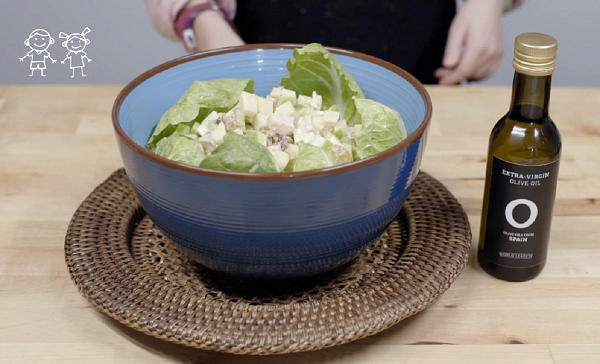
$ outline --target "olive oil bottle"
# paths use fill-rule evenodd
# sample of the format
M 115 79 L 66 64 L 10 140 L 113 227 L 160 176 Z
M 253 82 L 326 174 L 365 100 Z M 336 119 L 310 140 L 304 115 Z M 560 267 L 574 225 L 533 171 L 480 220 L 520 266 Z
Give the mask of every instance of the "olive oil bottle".
M 551 79 L 556 63 L 557 42 L 552 36 L 536 33 L 525 33 L 516 37 L 513 65 L 515 70 L 510 110 L 493 128 L 489 141 L 485 188 L 478 252 L 478 261 L 483 270 L 494 277 L 509 281 L 526 281 L 534 278 L 543 270 L 546 260 L 561 151 L 561 139 L 558 129 L 549 115 L 549 106 Z

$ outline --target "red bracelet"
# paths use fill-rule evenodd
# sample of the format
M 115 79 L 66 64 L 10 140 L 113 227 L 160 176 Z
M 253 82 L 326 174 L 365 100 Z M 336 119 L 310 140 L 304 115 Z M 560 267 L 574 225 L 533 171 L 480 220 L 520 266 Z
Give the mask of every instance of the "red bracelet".
M 199 51 L 193 25 L 194 21 L 198 15 L 207 10 L 220 11 L 224 18 L 235 32 L 239 34 L 239 32 L 233 23 L 226 9 L 217 4 L 215 0 L 210 0 L 209 2 L 196 5 L 181 12 L 178 16 L 174 24 L 175 30 L 184 44 L 188 51 Z

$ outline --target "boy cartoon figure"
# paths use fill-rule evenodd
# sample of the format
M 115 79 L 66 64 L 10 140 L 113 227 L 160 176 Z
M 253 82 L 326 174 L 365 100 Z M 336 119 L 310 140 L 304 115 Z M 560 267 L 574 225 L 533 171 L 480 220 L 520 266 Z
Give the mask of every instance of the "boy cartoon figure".
M 54 40 L 46 30 L 42 29 L 36 29 L 30 33 L 29 38 L 24 41 L 24 44 L 30 47 L 31 49 L 26 55 L 19 59 L 22 63 L 25 57 L 31 57 L 31 62 L 30 66 L 31 72 L 30 76 L 34 75 L 35 70 L 39 69 L 42 77 L 45 77 L 44 73 L 44 69 L 46 69 L 46 58 L 49 58 L 54 64 L 57 60 L 52 59 L 49 52 L 47 51 L 48 47 L 54 43 Z
M 86 27 L 81 33 L 74 33 L 70 35 L 60 32 L 59 38 L 67 38 L 61 45 L 69 50 L 65 58 L 61 63 L 64 64 L 67 59 L 70 59 L 70 68 L 73 70 L 71 78 L 74 78 L 76 68 L 80 68 L 82 77 L 86 76 L 83 72 L 83 67 L 85 67 L 84 59 L 91 63 L 92 60 L 88 58 L 86 53 L 84 50 L 86 46 L 90 43 L 90 40 L 86 39 L 85 35 L 90 32 L 90 29 Z

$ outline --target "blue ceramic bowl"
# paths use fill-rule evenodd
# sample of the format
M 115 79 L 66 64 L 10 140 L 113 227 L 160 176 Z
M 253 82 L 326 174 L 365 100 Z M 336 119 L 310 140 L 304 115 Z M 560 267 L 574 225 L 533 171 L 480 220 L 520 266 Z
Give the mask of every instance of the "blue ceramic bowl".
M 148 215 L 171 241 L 201 264 L 212 269 L 251 279 L 266 280 L 290 280 L 317 274 L 341 265 L 353 259 L 371 242 L 382 234 L 400 210 L 416 178 L 425 144 L 431 113 L 431 102 L 425 89 L 415 78 L 396 66 L 367 55 L 335 48 L 329 48 L 362 88 L 366 96 L 398 110 L 402 116 L 409 134 L 408 138 L 395 147 L 364 160 L 320 170 L 293 173 L 261 174 L 224 172 L 183 165 L 153 154 L 145 148 L 145 144 L 162 114 L 176 102 L 194 80 L 207 80 L 219 78 L 254 78 L 256 94 L 266 96 L 286 73 L 286 63 L 297 45 L 261 44 L 212 51 L 179 58 L 151 69 L 134 80 L 123 89 L 116 100 L 112 115 L 115 132 L 126 171 L 135 191 Z

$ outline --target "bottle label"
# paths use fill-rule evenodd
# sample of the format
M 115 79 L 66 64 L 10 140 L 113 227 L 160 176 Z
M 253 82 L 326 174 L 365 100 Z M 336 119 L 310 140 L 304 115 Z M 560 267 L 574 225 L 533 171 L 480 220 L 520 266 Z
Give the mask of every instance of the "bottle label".
M 494 156 L 493 161 L 486 225 L 485 242 L 483 249 L 484 257 L 488 260 L 507 267 L 523 268 L 537 265 L 545 261 L 546 257 L 555 196 L 559 165 L 558 160 L 548 164 L 536 166 L 521 165 L 508 162 Z

